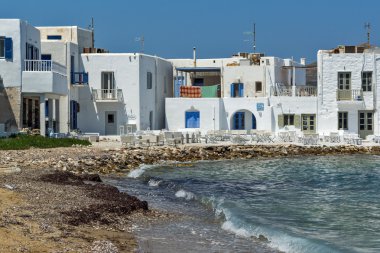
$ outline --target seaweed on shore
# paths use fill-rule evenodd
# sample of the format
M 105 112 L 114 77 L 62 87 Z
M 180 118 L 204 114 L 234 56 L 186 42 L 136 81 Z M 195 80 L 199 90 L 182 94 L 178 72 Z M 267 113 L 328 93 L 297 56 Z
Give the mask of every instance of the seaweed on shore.
M 55 172 L 41 176 L 40 180 L 47 182 L 61 185 L 80 186 L 85 186 L 85 193 L 87 197 L 97 200 L 98 203 L 92 204 L 88 206 L 75 209 L 68 211 L 61 212 L 66 222 L 71 225 L 76 226 L 83 224 L 98 223 L 104 225 L 112 224 L 115 219 L 119 216 L 128 215 L 135 211 L 139 210 L 148 211 L 148 202 L 139 200 L 138 198 L 119 191 L 116 187 L 104 184 L 88 185 L 83 181 L 102 182 L 98 174 L 90 174 L 76 175 L 70 172 L 55 171 Z
M 40 178 L 41 181 L 62 185 L 81 185 L 85 184 L 84 181 L 99 182 L 103 182 L 98 174 L 87 174 L 77 175 L 73 173 L 64 171 L 55 171 L 55 172 L 48 174 L 42 175 Z

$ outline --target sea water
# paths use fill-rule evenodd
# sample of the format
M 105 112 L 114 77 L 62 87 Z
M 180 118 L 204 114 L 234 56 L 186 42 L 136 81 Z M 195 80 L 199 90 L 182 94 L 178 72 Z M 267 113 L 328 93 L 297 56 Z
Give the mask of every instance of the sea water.
M 148 201 L 150 208 L 181 214 L 184 218 L 177 221 L 142 228 L 136 233 L 141 245 L 141 252 L 303 252 L 380 252 L 380 156 L 355 155 L 353 156 L 336 156 L 223 161 L 203 162 L 178 166 L 169 165 L 149 167 L 143 166 L 124 178 L 106 180 L 133 195 Z M 265 240 L 256 240 L 260 237 Z

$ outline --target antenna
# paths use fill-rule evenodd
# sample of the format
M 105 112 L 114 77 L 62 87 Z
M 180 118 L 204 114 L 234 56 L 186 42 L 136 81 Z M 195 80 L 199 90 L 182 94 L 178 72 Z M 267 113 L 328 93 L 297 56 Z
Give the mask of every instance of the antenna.
M 95 43 L 94 36 L 94 19 L 92 16 L 91 21 L 91 23 L 88 28 L 90 29 L 92 33 L 91 37 L 92 41 L 92 48 L 94 48 L 94 41 Z
M 252 36 L 253 36 L 253 53 L 257 52 L 256 51 L 256 23 L 253 23 L 253 31 L 244 32 L 243 34 L 245 35 Z M 246 42 L 250 42 L 250 40 L 243 40 Z
M 135 40 L 135 42 L 140 42 L 140 47 L 141 45 L 140 52 L 143 53 L 144 53 L 144 43 L 145 41 L 144 36 L 139 36 L 141 37 L 136 37 Z
M 367 22 L 364 24 L 364 27 L 367 31 L 367 41 L 369 47 L 370 45 L 370 36 L 371 26 L 369 22 Z

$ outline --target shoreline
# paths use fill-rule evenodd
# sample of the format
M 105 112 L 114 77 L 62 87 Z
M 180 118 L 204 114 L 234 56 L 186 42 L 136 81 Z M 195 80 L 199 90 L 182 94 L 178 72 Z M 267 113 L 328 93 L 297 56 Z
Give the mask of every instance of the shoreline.
M 90 176 L 86 174 L 123 175 L 144 164 L 174 164 L 178 162 L 187 162 L 242 159 L 252 159 L 309 156 L 362 154 L 373 155 L 380 155 L 380 146 L 315 146 L 281 145 L 274 145 L 194 146 L 102 149 L 94 147 L 81 147 L 46 149 L 35 149 L 12 151 L 0 151 L 0 212 L 3 216 L 0 220 L 0 234 L 4 248 L 11 251 L 32 252 L 69 252 L 75 250 L 81 252 L 100 252 L 106 248 L 120 250 L 117 252 L 134 252 L 138 246 L 132 227 L 139 221 L 145 222 L 170 216 L 151 210 L 147 211 L 147 204 L 125 193 L 120 193 L 117 188 L 99 182 L 99 176 Z M 94 216 L 93 210 L 98 210 Z M 118 197 L 112 198 L 115 193 Z

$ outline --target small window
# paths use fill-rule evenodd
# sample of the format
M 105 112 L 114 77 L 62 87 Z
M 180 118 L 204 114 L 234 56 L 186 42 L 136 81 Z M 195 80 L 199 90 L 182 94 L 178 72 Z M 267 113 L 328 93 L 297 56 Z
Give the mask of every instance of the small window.
M 262 91 L 262 82 L 257 82 L 256 81 L 255 86 L 256 93 L 261 93 Z
M 189 111 L 185 112 L 185 128 L 200 128 L 200 112 L 198 111 Z
M 362 72 L 362 90 L 366 92 L 368 92 L 372 91 L 372 72 Z
M 4 37 L 0 37 L 0 58 L 5 58 L 5 39 Z
M 289 126 L 294 125 L 294 114 L 284 114 L 284 126 Z
M 242 83 L 232 83 L 230 89 L 231 89 L 230 91 L 231 97 L 243 97 L 244 95 L 244 84 Z
M 114 123 L 114 114 L 108 114 L 107 118 L 107 122 L 110 123 Z
M 61 40 L 62 38 L 62 36 L 60 35 L 47 35 L 47 39 L 50 40 Z
M 338 130 L 348 130 L 348 112 L 338 112 Z
M 152 89 L 152 73 L 151 72 L 147 72 L 147 89 Z
M 41 60 L 51 60 L 52 58 L 51 59 L 51 54 L 42 54 L 41 56 Z

